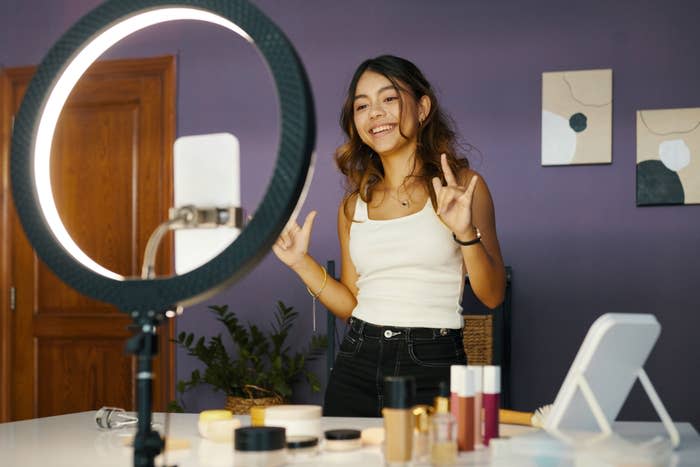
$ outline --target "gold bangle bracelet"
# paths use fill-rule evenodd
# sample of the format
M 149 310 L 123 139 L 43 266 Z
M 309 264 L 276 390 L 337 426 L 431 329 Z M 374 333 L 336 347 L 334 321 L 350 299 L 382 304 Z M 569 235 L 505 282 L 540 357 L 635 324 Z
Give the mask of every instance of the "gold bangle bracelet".
M 317 293 L 313 293 L 309 287 L 307 286 L 306 288 L 309 294 L 315 299 L 317 299 L 324 289 L 327 283 L 327 276 L 328 278 L 327 270 L 322 266 L 320 266 L 324 274 L 322 284 L 320 288 Z
M 326 268 L 320 266 L 324 274 L 323 281 L 321 286 L 317 293 L 313 293 L 308 286 L 306 288 L 308 292 L 312 297 L 312 330 L 315 334 L 316 330 L 316 303 L 317 299 L 324 289 L 327 283 L 328 274 Z

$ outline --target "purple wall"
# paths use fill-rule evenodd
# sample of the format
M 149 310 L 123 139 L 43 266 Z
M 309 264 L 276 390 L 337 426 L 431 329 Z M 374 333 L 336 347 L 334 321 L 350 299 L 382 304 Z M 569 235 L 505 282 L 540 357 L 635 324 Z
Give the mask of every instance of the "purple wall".
M 497 211 L 498 227 L 505 260 L 513 269 L 513 402 L 516 409 L 532 409 L 552 401 L 590 324 L 603 312 L 654 312 L 664 329 L 645 368 L 673 417 L 700 425 L 700 405 L 690 397 L 700 382 L 697 367 L 700 351 L 693 347 L 700 325 L 699 273 L 700 207 L 635 207 L 635 110 L 700 106 L 697 20 L 700 8 L 693 0 L 660 3 L 655 1 L 526 2 L 447 1 L 432 3 L 416 0 L 384 1 L 257 0 L 257 4 L 286 32 L 304 61 L 312 83 L 318 117 L 317 170 L 305 207 L 319 210 L 311 251 L 319 261 L 339 257 L 334 217 L 342 193 L 331 155 L 342 139 L 336 123 L 342 95 L 355 66 L 365 58 L 383 53 L 402 55 L 416 62 L 433 82 L 466 141 L 480 149 L 471 162 L 490 184 Z M 264 193 L 276 150 L 277 114 L 270 79 L 257 56 L 237 38 L 202 25 L 166 26 L 156 32 L 146 31 L 112 51 L 109 56 L 179 55 L 178 134 L 230 130 L 241 137 L 244 204 L 252 210 Z M 614 76 L 613 165 L 540 167 L 541 72 L 548 71 L 612 67 Z M 38 63 L 59 35 L 98 1 L 3 0 L 0 8 L 0 66 L 9 67 Z M 208 304 L 229 303 L 242 317 L 265 325 L 279 298 L 303 312 L 295 337 L 302 343 L 311 332 L 310 299 L 299 280 L 270 256 L 247 277 Z M 220 331 L 201 305 L 188 310 L 178 322 L 178 329 L 209 334 Z M 637 387 L 622 413 L 625 418 L 655 419 L 650 406 Z M 203 390 L 187 398 L 191 411 L 221 405 L 221 397 Z M 177 374 L 183 378 L 197 365 L 180 353 Z M 319 401 L 322 397 L 299 390 L 298 401 Z

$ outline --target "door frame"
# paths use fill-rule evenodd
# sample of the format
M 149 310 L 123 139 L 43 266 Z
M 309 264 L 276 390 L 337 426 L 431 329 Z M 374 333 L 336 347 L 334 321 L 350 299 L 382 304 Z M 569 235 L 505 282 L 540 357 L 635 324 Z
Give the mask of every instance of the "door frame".
M 0 423 L 10 421 L 10 411 L 12 380 L 12 361 L 14 313 L 10 306 L 10 289 L 13 285 L 12 269 L 13 227 L 12 222 L 18 220 L 12 201 L 10 174 L 10 150 L 14 112 L 12 99 L 15 86 L 28 83 L 38 67 L 32 66 L 10 68 L 0 69 Z M 176 57 L 169 55 L 160 57 L 110 60 L 95 63 L 88 72 L 98 69 L 101 74 L 115 73 L 128 68 L 134 69 L 151 74 L 159 74 L 163 84 L 163 113 L 164 163 L 172 172 L 173 146 L 176 134 Z M 161 377 L 167 382 L 162 393 L 153 395 L 154 403 L 162 404 L 162 411 L 175 396 L 175 346 L 172 341 L 175 336 L 175 320 L 169 320 L 161 326 L 161 333 L 168 343 L 165 349 L 161 347 L 161 353 L 165 353 Z M 173 273 L 173 245 L 171 237 L 164 239 L 162 248 L 169 250 L 170 266 Z M 169 183 L 169 191 L 163 199 L 167 205 L 161 206 L 165 213 L 173 200 L 172 183 Z

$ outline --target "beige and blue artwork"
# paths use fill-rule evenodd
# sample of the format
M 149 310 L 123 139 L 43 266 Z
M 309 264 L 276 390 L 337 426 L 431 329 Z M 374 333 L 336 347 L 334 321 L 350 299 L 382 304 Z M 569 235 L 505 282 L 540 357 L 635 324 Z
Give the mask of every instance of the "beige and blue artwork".
M 636 178 L 636 201 L 638 206 L 651 205 L 667 205 L 700 204 L 700 108 L 682 108 L 678 109 L 644 110 L 637 111 L 637 155 Z
M 546 72 L 542 73 L 542 141 L 541 164 L 545 166 L 557 166 L 591 164 L 608 164 L 612 162 L 612 69 L 607 69 L 574 71 Z

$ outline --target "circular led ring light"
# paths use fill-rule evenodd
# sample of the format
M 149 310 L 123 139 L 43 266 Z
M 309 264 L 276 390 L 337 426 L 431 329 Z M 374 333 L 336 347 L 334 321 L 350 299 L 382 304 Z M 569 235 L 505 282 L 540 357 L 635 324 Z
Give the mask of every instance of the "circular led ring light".
M 142 310 L 162 310 L 177 304 L 190 304 L 207 297 L 243 276 L 267 253 L 302 198 L 312 173 L 312 154 L 315 141 L 315 122 L 313 101 L 306 73 L 293 47 L 280 30 L 260 11 L 245 0 L 111 0 L 95 9 L 73 26 L 51 49 L 40 65 L 26 92 L 14 124 L 11 157 L 11 175 L 14 200 L 23 227 L 36 252 L 58 277 L 77 290 L 91 297 L 114 304 L 125 311 Z M 281 119 L 281 134 L 276 165 L 267 191 L 253 218 L 235 241 L 215 258 L 200 267 L 181 276 L 151 280 L 127 279 L 97 264 L 80 250 L 67 232 L 58 215 L 50 184 L 50 153 L 57 120 L 68 96 L 82 75 L 97 58 L 121 39 L 137 31 L 162 22 L 185 19 L 207 21 L 230 29 L 254 44 L 266 60 L 278 91 Z

